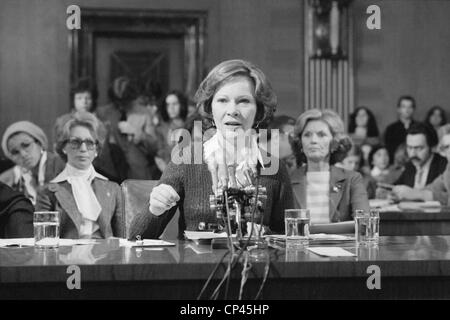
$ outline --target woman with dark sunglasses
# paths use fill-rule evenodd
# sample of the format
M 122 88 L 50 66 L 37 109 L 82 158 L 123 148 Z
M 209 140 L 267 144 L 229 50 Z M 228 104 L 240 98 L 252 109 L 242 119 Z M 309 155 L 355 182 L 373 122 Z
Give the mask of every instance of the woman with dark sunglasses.
M 60 238 L 107 238 L 113 236 L 121 237 L 123 228 L 122 199 L 119 185 L 114 182 L 109 181 L 103 176 L 96 172 L 92 164 L 93 160 L 97 157 L 105 140 L 105 131 L 95 116 L 87 112 L 77 112 L 65 123 L 61 132 L 57 139 L 56 150 L 63 159 L 67 161 L 65 168 L 57 177 L 52 180 L 48 186 L 39 192 L 36 207 L 37 211 L 48 210 L 60 212 Z

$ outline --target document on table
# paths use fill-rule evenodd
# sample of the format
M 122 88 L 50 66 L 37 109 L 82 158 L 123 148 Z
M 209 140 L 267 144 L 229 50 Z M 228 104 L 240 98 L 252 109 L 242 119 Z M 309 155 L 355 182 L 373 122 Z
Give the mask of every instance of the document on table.
M 219 238 L 225 238 L 227 237 L 227 233 L 225 232 L 219 233 L 203 231 L 185 231 L 184 233 L 187 239 L 192 240 L 212 239 Z
M 441 207 L 441 205 L 439 201 L 431 201 L 419 202 L 407 201 L 403 201 L 398 204 L 399 209 L 402 210 L 409 211 L 407 210 L 418 211 L 424 211 L 426 212 L 436 210 L 436 211 L 440 211 Z
M 356 255 L 352 253 L 339 247 L 314 247 L 312 248 L 308 248 L 308 250 L 318 255 L 328 257 L 351 257 Z
M 10 238 L 8 239 L 0 239 L 0 247 L 30 247 L 34 246 L 35 242 L 34 238 Z M 59 239 L 59 246 L 67 246 L 82 245 L 95 244 L 97 240 L 93 239 Z
M 145 239 L 140 242 L 142 243 L 140 243 L 136 241 L 130 241 L 126 239 L 120 239 L 120 246 L 129 247 L 162 247 L 175 246 L 175 243 L 169 242 L 163 240 L 155 239 Z

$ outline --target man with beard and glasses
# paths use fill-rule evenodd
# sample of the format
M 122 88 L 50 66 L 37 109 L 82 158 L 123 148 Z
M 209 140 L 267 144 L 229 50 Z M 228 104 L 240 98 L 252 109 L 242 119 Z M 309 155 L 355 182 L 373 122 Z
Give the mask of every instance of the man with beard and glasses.
M 411 126 L 407 132 L 406 143 L 406 147 L 409 160 L 405 165 L 405 169 L 400 177 L 394 184 L 396 185 L 392 190 L 395 197 L 400 200 L 407 198 L 406 194 L 412 189 L 419 190 L 423 189 L 432 182 L 445 171 L 447 163 L 447 159 L 436 153 L 432 152 L 432 148 L 436 146 L 438 141 L 436 133 L 427 126 L 420 123 L 418 123 Z

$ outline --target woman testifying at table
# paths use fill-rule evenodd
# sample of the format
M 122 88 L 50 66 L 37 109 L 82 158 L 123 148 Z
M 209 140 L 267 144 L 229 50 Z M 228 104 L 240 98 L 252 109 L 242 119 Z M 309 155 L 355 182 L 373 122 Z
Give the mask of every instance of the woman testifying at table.
M 203 162 L 199 164 L 175 164 L 171 161 L 159 181 L 159 185 L 153 189 L 150 195 L 149 212 L 136 217 L 132 224 L 131 235 L 155 238 L 159 237 L 177 209 L 180 208 L 179 238 L 183 238 L 183 230 L 199 230 L 202 226 L 218 222 L 215 213 L 210 210 L 209 196 L 220 188 L 234 186 L 240 187 L 250 184 L 246 169 L 256 173 L 256 166 L 261 164 L 261 155 L 258 148 L 256 133 L 249 136 L 250 145 L 237 151 L 233 170 L 227 170 L 228 165 L 221 161 L 224 144 L 233 144 L 238 137 L 255 129 L 274 112 L 277 104 L 276 96 L 262 71 L 251 63 L 241 60 L 229 60 L 217 65 L 202 82 L 196 94 L 197 107 L 202 111 L 205 122 L 210 122 L 218 130 L 209 140 L 203 143 Z M 267 188 L 267 196 L 263 224 L 273 232 L 284 233 L 284 209 L 293 207 L 292 192 L 289 177 L 285 167 L 280 165 L 276 174 L 267 175 L 261 174 L 259 178 L 259 184 Z
M 122 236 L 123 227 L 122 206 L 122 200 L 120 188 L 116 183 L 108 181 L 105 177 L 97 173 L 91 163 L 100 151 L 106 133 L 99 129 L 99 121 L 94 115 L 87 112 L 77 112 L 64 124 L 61 134 L 58 136 L 56 150 L 67 163 L 64 170 L 43 189 L 39 191 L 36 207 L 36 211 L 48 210 L 60 212 L 60 238 L 106 238 L 112 236 Z
M 291 178 L 293 190 L 298 207 L 309 209 L 311 218 L 311 232 L 320 232 L 343 233 L 352 232 L 354 227 L 353 216 L 354 210 L 360 209 L 369 210 L 369 204 L 366 190 L 361 175 L 356 172 L 350 171 L 334 166 L 348 151 L 351 147 L 351 141 L 344 131 L 343 121 L 334 111 L 313 109 L 302 113 L 297 120 L 294 131 L 293 148 L 296 155 L 297 163 L 299 167 L 291 173 Z

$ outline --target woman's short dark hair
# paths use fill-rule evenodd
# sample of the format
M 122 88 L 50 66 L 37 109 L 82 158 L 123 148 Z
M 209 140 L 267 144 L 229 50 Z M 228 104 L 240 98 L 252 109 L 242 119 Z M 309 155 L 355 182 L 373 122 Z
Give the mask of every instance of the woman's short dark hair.
M 368 115 L 367 132 L 367 137 L 378 137 L 379 135 L 379 130 L 377 124 L 376 119 L 374 115 L 370 109 L 364 106 L 359 106 L 361 107 L 356 108 L 352 114 L 350 115 L 348 128 L 348 132 L 351 134 L 355 132 L 356 126 L 356 118 L 360 110 L 364 110 L 367 114 Z
M 184 121 L 185 121 L 188 113 L 188 100 L 186 96 L 181 91 L 177 90 L 170 90 L 165 96 L 161 103 L 160 112 L 161 117 L 165 122 L 169 122 L 170 120 L 169 116 L 167 112 L 167 106 L 166 101 L 167 97 L 171 95 L 175 95 L 177 98 L 179 102 L 180 106 L 180 112 L 179 117 Z
M 390 157 L 389 154 L 388 150 L 386 147 L 386 146 L 380 144 L 380 145 L 373 146 L 369 154 L 368 159 L 369 164 L 370 168 L 372 168 L 374 167 L 373 163 L 373 159 L 376 152 L 382 149 L 385 149 L 387 153 L 388 157 Z M 390 163 L 390 161 L 387 162 Z
M 256 101 L 257 109 L 253 128 L 267 128 L 267 120 L 271 118 L 276 109 L 277 103 L 277 98 L 269 81 L 261 69 L 249 62 L 244 60 L 227 60 L 214 67 L 202 82 L 197 91 L 195 97 L 197 104 L 197 108 L 204 118 L 204 121 L 207 128 L 213 126 L 212 105 L 212 101 L 215 94 L 223 85 L 239 77 L 246 77 L 254 86 L 254 91 L 253 95 Z
M 425 123 L 431 126 L 430 119 L 433 114 L 435 111 L 439 111 L 441 115 L 441 123 L 438 125 L 441 126 L 447 124 L 447 119 L 445 110 L 441 107 L 437 105 L 436 105 L 429 109 L 429 110 L 426 115 L 424 123 Z
M 322 121 L 327 124 L 333 137 L 333 139 L 330 145 L 330 164 L 334 164 L 342 160 L 350 149 L 352 145 L 352 141 L 344 131 L 344 125 L 340 116 L 332 110 L 328 109 L 321 110 L 317 109 L 310 109 L 301 114 L 298 118 L 295 125 L 293 138 L 291 140 L 292 148 L 296 157 L 297 165 L 300 166 L 308 161 L 307 160 L 303 150 L 301 139 L 302 134 L 307 124 L 311 121 L 317 120 Z
M 75 95 L 79 93 L 89 92 L 91 96 L 92 102 L 92 108 L 88 111 L 92 112 L 94 111 L 97 105 L 98 91 L 97 87 L 95 83 L 92 79 L 88 78 L 80 78 L 74 85 L 71 89 L 70 95 L 71 103 L 71 108 L 75 108 L 74 99 Z
M 72 114 L 71 116 L 62 127 L 62 129 L 58 132 L 57 136 L 56 147 L 56 151 L 64 161 L 67 161 L 67 155 L 63 151 L 63 150 L 69 139 L 71 130 L 75 127 L 80 126 L 87 128 L 97 143 L 97 153 L 100 153 L 106 138 L 106 129 L 97 118 L 95 115 L 89 112 L 80 111 Z

